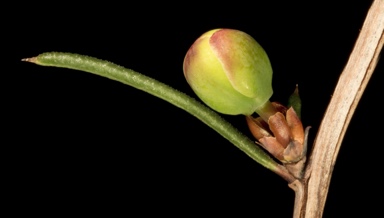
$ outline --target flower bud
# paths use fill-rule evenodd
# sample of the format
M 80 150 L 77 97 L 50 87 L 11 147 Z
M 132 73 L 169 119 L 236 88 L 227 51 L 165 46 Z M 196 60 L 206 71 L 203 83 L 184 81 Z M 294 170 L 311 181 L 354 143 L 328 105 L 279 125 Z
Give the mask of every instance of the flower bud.
M 188 51 L 184 60 L 183 69 L 186 80 L 199 98 L 205 103 L 213 109 L 223 114 L 236 115 L 241 114 L 250 115 L 267 102 L 272 95 L 272 69 L 267 55 L 261 46 L 249 35 L 241 31 L 230 29 L 215 29 L 205 33 L 197 39 Z

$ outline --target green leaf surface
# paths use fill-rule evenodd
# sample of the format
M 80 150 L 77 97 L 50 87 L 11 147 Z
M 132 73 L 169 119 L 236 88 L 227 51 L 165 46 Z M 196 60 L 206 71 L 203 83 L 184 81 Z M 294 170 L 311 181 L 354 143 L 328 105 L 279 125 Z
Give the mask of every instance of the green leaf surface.
M 44 53 L 32 58 L 23 59 L 23 61 L 31 62 L 39 65 L 65 68 L 83 71 L 105 77 L 131 86 L 158 97 L 188 112 L 216 131 L 236 146 L 254 160 L 267 168 L 287 179 L 288 175 L 280 175 L 285 173 L 281 165 L 276 162 L 263 150 L 247 137 L 240 132 L 215 112 L 206 106 L 187 95 L 165 84 L 139 73 L 110 62 L 87 56 L 77 54 L 54 52 Z

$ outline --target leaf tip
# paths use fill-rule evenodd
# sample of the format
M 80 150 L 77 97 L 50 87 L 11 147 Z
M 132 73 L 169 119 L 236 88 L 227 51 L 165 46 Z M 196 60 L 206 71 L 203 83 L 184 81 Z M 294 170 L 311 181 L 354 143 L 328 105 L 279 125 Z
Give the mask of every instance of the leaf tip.
M 31 57 L 33 58 L 25 58 L 21 59 L 21 61 L 33 63 L 36 63 L 37 62 L 37 58 L 35 57 Z

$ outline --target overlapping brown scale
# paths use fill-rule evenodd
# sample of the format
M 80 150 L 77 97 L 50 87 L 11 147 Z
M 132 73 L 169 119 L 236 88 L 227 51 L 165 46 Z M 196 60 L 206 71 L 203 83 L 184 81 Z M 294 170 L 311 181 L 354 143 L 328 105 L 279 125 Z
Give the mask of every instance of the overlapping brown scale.
M 246 118 L 249 129 L 253 135 L 269 153 L 284 163 L 294 163 L 301 160 L 304 154 L 304 130 L 300 119 L 297 115 L 292 107 L 288 109 L 279 103 L 273 102 L 274 107 L 279 111 L 270 117 L 267 124 L 261 117 L 254 118 L 248 115 Z
M 262 139 L 260 138 L 271 136 L 270 132 L 268 130 L 268 124 L 259 117 L 258 118 L 254 118 L 250 116 L 246 116 L 246 120 L 249 128 L 253 136 L 258 140 Z
M 278 112 L 276 114 L 270 117 L 268 123 L 269 123 L 269 127 L 278 142 L 285 148 L 287 147 L 291 139 L 291 132 L 287 122 L 284 115 L 282 113 Z
M 302 144 L 304 143 L 304 131 L 302 123 L 300 119 L 297 115 L 292 107 L 287 110 L 286 117 L 287 122 L 291 130 L 293 140 L 295 140 Z

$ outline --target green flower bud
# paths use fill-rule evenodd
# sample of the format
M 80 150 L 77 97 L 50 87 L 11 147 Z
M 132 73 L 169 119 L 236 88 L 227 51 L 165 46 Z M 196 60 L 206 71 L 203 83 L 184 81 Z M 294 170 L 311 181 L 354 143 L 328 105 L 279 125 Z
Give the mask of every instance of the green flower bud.
M 205 103 L 213 109 L 223 114 L 236 115 L 240 114 L 249 115 L 268 102 L 273 93 L 272 86 L 272 70 L 270 62 L 267 55 L 261 46 L 249 35 L 241 31 L 230 29 L 215 29 L 205 33 L 197 39 L 188 51 L 184 60 L 183 69 L 186 80 L 199 98 Z

